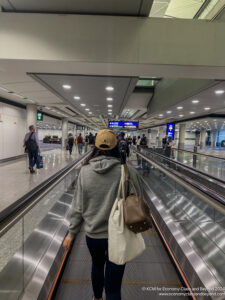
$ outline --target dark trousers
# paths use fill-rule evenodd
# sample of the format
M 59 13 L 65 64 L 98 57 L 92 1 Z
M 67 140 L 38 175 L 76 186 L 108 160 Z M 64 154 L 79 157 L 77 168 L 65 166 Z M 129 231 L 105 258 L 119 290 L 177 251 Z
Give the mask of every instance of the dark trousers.
M 69 145 L 69 153 L 72 154 L 73 144 L 69 144 L 68 147 Z
M 121 285 L 124 272 L 125 268 L 125 265 L 117 265 L 109 261 L 108 256 L 108 239 L 94 239 L 86 236 L 86 242 L 92 258 L 92 271 L 91 275 L 92 281 L 92 285 L 94 293 L 95 298 L 102 298 L 103 288 L 105 286 L 106 300 L 121 300 Z
M 38 154 L 38 150 L 34 151 L 28 151 L 29 163 L 29 167 L 32 168 L 33 168 L 37 161 Z

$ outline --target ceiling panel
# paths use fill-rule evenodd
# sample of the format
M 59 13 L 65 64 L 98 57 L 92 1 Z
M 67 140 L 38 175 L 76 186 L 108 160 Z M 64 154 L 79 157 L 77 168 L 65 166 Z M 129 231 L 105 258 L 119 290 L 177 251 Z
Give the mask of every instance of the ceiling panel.
M 38 83 L 34 81 L 27 81 L 23 82 L 19 82 L 4 84 L 4 87 L 9 90 L 15 92 L 23 94 L 24 91 L 24 93 L 29 92 L 38 92 L 47 90 L 43 87 L 43 86 Z M 3 86 L 2 84 L 1 86 Z
M 55 0 L 18 0 L 11 0 L 8 3 L 4 0 L 0 0 L 0 4 L 8 11 L 39 12 L 53 12 L 74 13 L 97 14 L 102 14 L 125 15 L 138 15 L 143 1 L 141 0 L 90 0 Z M 143 2 L 152 2 L 150 0 Z
M 93 76 L 88 76 L 45 74 L 36 74 L 36 76 L 40 83 L 41 83 L 53 93 L 64 99 L 65 103 L 68 103 L 78 111 L 87 116 L 90 116 L 89 112 L 92 112 L 92 115 L 99 115 L 108 116 L 108 109 L 112 109 L 112 115 L 120 114 L 119 113 L 124 102 L 128 98 L 132 92 L 130 89 L 131 81 L 133 84 L 134 78 L 126 77 L 115 77 Z M 63 86 L 64 84 L 70 85 L 72 89 L 64 89 Z M 107 86 L 111 86 L 115 89 L 112 91 L 107 91 L 106 88 Z M 114 99 L 111 101 L 106 101 L 107 96 Z M 75 100 L 74 97 L 75 96 L 81 97 L 79 100 Z M 86 106 L 82 108 L 81 104 L 85 104 Z M 85 109 L 89 109 L 91 111 L 86 111 Z M 112 107 L 108 107 L 108 105 L 112 105 Z M 137 80 L 135 80 L 135 86 Z

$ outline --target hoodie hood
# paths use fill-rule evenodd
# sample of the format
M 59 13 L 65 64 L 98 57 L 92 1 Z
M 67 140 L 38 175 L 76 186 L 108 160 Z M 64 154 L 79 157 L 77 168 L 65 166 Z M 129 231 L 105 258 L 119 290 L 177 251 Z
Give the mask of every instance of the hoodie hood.
M 103 156 L 99 156 L 99 157 L 94 158 L 89 161 L 89 163 L 95 172 L 101 174 L 106 173 L 111 169 L 118 165 L 120 165 L 120 160 L 116 158 L 112 157 Z

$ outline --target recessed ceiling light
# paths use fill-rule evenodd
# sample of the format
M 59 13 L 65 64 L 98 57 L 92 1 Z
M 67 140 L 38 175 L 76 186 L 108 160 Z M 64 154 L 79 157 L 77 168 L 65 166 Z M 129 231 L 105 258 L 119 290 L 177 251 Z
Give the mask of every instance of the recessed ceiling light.
M 50 107 L 46 107 L 44 108 L 50 110 Z
M 212 108 L 208 107 L 205 107 L 204 110 L 210 110 Z
M 183 117 L 185 115 L 179 115 L 179 117 Z
M 81 107 L 85 107 L 87 105 L 83 103 L 79 105 L 83 106 Z
M 0 91 L 1 90 L 8 93 L 11 92 L 7 89 L 2 87 L 0 87 Z
M 88 111 L 91 109 L 87 108 L 84 110 Z
M 111 86 L 107 86 L 106 89 L 108 91 L 113 91 L 114 89 L 115 88 Z
M 184 107 L 180 106 L 176 108 L 179 110 L 184 109 L 182 108 Z
M 112 109 L 108 109 L 108 112 L 112 112 Z
M 71 89 L 71 86 L 66 84 L 62 86 L 64 87 L 62 88 L 67 89 Z
M 108 113 L 108 115 L 112 115 L 112 113 Z
M 217 90 L 216 89 L 215 94 L 223 94 L 224 92 L 224 90 Z
M 192 103 L 196 104 L 199 103 L 199 100 L 192 100 Z
M 167 115 L 168 114 L 172 113 L 172 111 L 167 111 Z
M 80 98 L 81 97 L 77 96 L 72 97 L 76 100 L 80 100 Z
M 92 114 L 92 112 L 89 112 L 87 113 Z
M 108 107 L 112 107 L 112 105 L 107 105 Z
M 159 114 L 159 117 L 163 117 L 163 114 Z
M 113 98 L 111 97 L 107 97 L 107 101 L 113 101 Z
M 195 112 L 191 111 L 190 114 L 195 114 Z

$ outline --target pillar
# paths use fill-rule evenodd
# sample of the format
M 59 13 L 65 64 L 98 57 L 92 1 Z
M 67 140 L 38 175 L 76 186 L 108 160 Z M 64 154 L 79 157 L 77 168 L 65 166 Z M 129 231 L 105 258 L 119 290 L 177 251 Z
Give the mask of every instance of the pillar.
M 216 145 L 216 141 L 217 131 L 212 131 L 211 134 L 211 147 L 215 147 Z
M 162 140 L 164 136 L 163 135 L 163 127 L 159 127 L 159 134 L 158 143 L 158 147 L 162 147 Z
M 182 150 L 183 148 L 184 150 L 185 140 L 185 136 L 186 124 L 180 124 L 179 129 L 179 139 L 178 148 Z
M 200 143 L 200 149 L 204 149 L 205 146 L 206 136 L 207 133 L 205 129 L 203 129 L 201 130 Z
M 68 137 L 68 119 L 66 118 L 65 117 L 62 121 L 62 149 L 64 149 L 66 145 L 66 141 Z
M 34 125 L 36 129 L 37 119 L 37 106 L 33 104 L 27 104 L 26 108 L 27 116 L 27 129 L 30 125 Z

